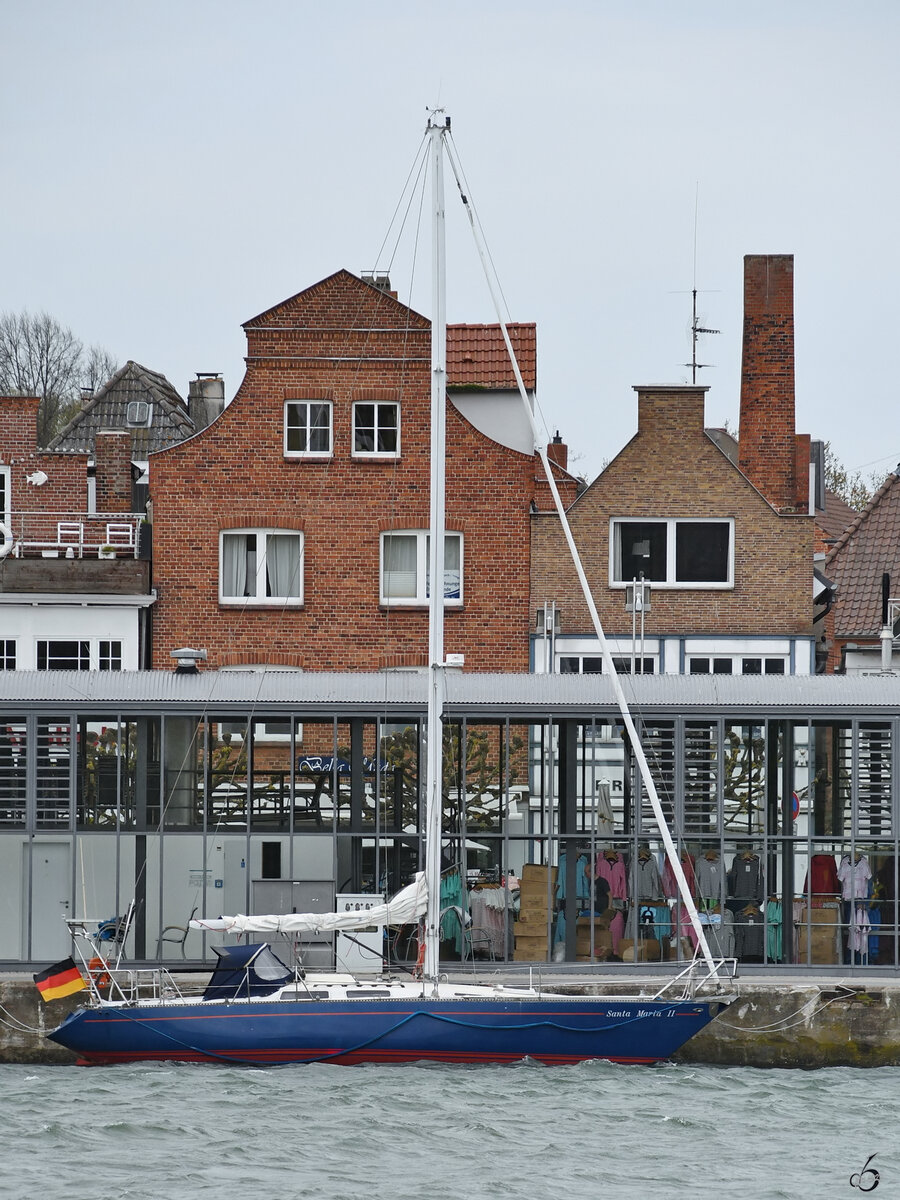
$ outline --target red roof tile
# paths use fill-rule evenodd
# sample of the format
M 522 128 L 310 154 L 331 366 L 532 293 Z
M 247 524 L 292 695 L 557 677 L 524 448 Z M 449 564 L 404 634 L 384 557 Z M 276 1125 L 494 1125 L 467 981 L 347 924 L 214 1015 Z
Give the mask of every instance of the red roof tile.
M 891 576 L 891 595 L 900 595 L 900 476 L 891 473 L 868 504 L 844 531 L 828 554 L 826 561 L 827 576 L 837 585 L 835 609 L 835 635 L 842 638 L 854 636 L 876 636 L 881 628 L 882 574 L 886 572 Z
M 858 511 L 852 508 L 839 496 L 826 488 L 825 495 L 825 508 L 816 510 L 816 520 L 827 537 L 837 539 L 858 516 Z
M 449 386 L 463 386 L 510 390 L 517 389 L 516 381 L 503 338 L 501 326 L 497 324 L 457 324 L 447 326 L 447 369 Z M 536 387 L 536 323 L 512 323 L 507 326 L 525 386 L 531 391 Z

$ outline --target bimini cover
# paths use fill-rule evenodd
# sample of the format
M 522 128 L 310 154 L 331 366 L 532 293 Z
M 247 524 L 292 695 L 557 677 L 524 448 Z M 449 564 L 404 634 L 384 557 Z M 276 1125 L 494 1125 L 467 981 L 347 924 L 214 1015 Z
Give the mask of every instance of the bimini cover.
M 290 981 L 293 977 L 291 972 L 274 953 L 269 945 L 265 944 L 212 947 L 219 959 L 203 995 L 203 1000 L 220 999 L 233 999 L 268 995 Z

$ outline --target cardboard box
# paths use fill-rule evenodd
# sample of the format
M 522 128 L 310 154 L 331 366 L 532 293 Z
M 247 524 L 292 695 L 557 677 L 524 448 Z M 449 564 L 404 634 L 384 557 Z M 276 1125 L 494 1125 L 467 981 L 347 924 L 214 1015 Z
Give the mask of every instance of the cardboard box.
M 658 939 L 640 939 L 636 946 L 632 939 L 623 939 L 620 945 L 620 956 L 623 961 L 637 962 L 652 961 L 661 961 L 661 947 Z
M 607 931 L 597 931 L 594 936 L 593 957 L 605 960 L 612 952 L 613 947 L 611 934 Z M 588 932 L 587 936 L 578 935 L 576 946 L 576 957 L 581 960 L 590 959 L 591 955 L 590 937 Z
M 520 909 L 516 923 L 529 926 L 528 932 L 537 932 L 540 927 L 546 927 L 548 924 L 548 911 L 546 907 L 543 908 L 535 906 Z
M 592 925 L 595 930 L 608 930 L 612 920 L 615 915 L 613 911 L 608 909 L 605 913 L 591 917 L 578 917 L 576 921 L 576 927 L 579 933 L 583 930 L 589 931 Z
M 521 933 L 516 929 L 515 940 L 516 949 L 526 949 L 539 951 L 542 958 L 546 953 L 549 939 L 546 934 L 534 934 L 530 935 Z
M 825 907 L 804 907 L 801 911 L 801 925 L 805 924 L 808 919 L 811 925 L 828 925 L 835 926 L 840 924 L 840 911 L 837 905 L 832 904 Z
M 807 956 L 812 964 L 834 964 L 840 961 L 840 944 L 839 931 L 834 927 L 830 928 L 823 925 L 816 925 L 808 931 L 802 926 L 798 929 L 797 956 L 800 964 L 807 962 Z
M 547 956 L 546 947 L 543 951 L 537 952 L 530 949 L 520 949 L 517 947 L 514 951 L 513 957 L 514 961 L 526 962 L 531 961 L 543 962 L 547 960 Z
M 557 878 L 557 868 L 541 864 L 527 863 L 523 867 L 519 876 L 520 882 L 520 887 L 525 884 L 532 883 L 539 880 L 546 886 L 547 879 L 549 871 L 551 881 L 554 886 Z

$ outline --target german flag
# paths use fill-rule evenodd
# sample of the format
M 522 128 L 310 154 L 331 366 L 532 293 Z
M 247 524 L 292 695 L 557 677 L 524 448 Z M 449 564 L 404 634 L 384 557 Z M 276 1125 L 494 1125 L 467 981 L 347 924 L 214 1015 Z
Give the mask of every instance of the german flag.
M 88 986 L 70 957 L 33 976 L 36 985 L 44 1001 L 48 1001 L 64 997 L 84 989 Z

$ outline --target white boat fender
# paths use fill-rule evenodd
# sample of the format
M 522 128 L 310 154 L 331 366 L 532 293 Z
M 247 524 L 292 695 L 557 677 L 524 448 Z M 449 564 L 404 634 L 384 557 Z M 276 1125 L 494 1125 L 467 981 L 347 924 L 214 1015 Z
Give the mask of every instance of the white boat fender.
M 0 522 L 0 538 L 2 538 L 2 542 L 0 542 L 0 559 L 5 558 L 10 553 L 13 548 L 14 542 L 13 534 L 7 524 Z

